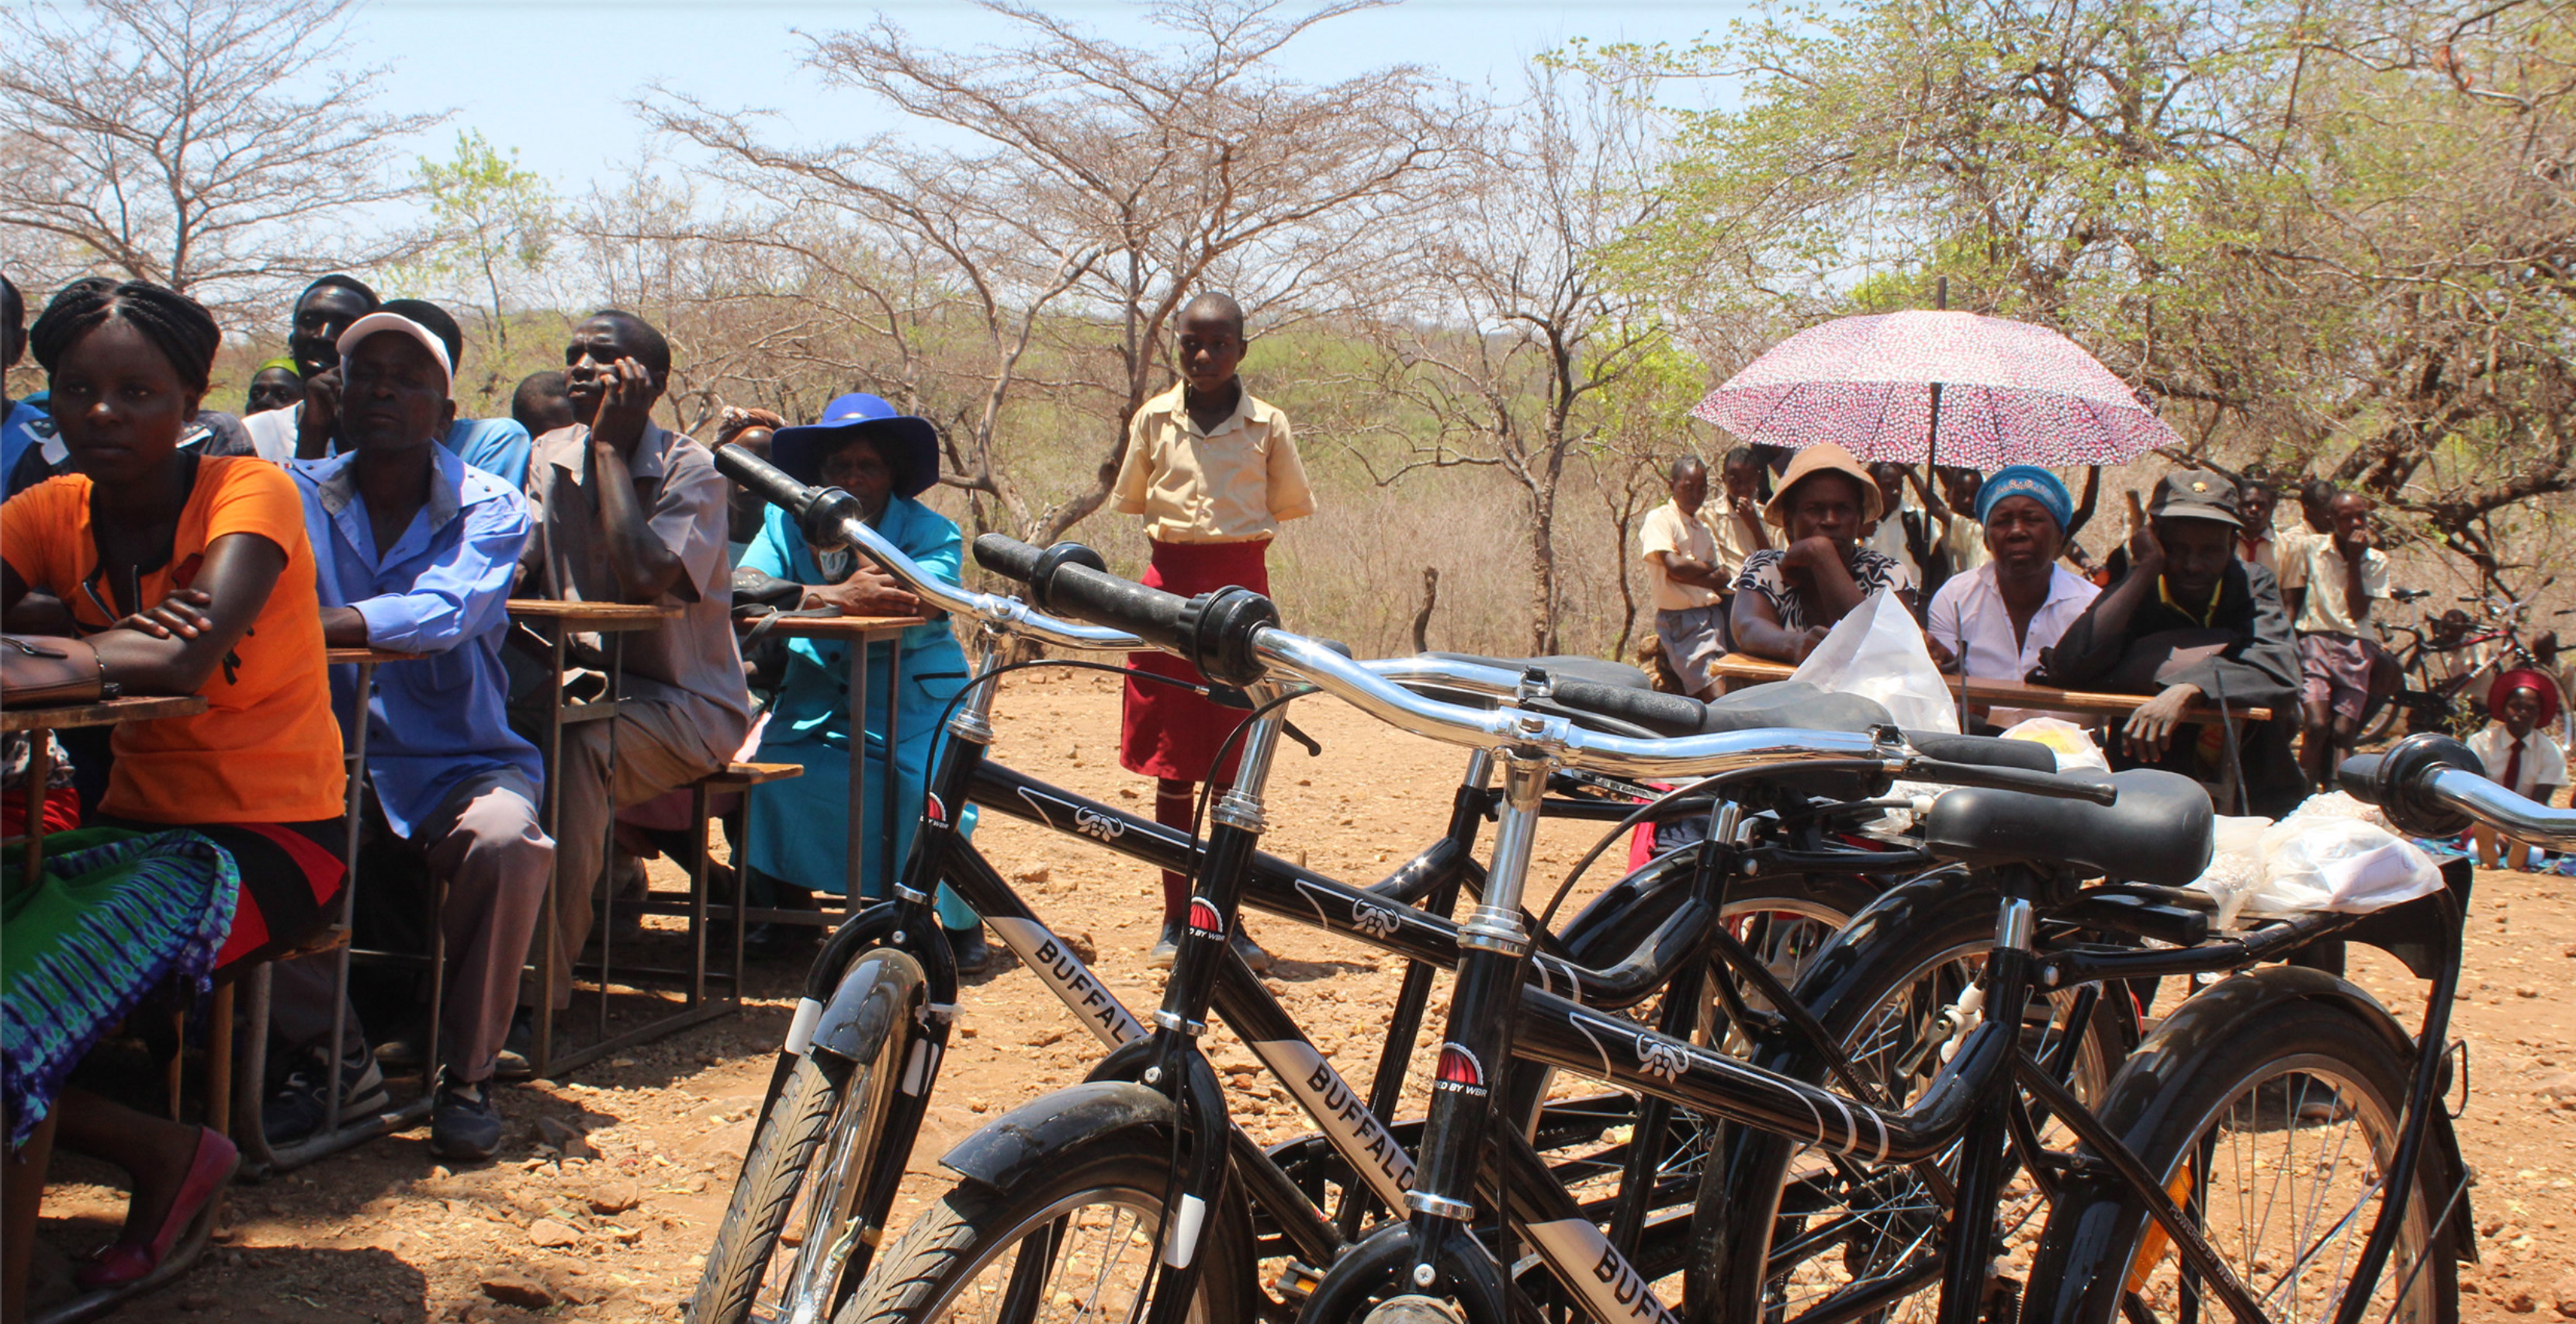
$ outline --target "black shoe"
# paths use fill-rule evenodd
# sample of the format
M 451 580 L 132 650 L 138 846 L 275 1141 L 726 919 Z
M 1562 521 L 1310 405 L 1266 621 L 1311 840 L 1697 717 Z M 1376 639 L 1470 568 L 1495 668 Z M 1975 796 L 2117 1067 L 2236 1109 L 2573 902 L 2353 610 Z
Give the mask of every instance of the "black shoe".
M 273 1146 L 294 1143 L 324 1130 L 329 1113 L 331 1076 L 321 1051 L 308 1049 L 290 1071 L 285 1080 L 264 1104 L 262 1122 L 265 1139 Z M 344 1123 L 388 1106 L 389 1099 L 380 1069 L 362 1044 L 355 1056 L 344 1058 L 339 1074 L 344 1099 L 337 1119 Z
M 530 1079 L 534 1074 L 532 1062 L 534 1030 L 532 1009 L 522 1008 L 515 1013 L 503 1047 L 498 1051 L 494 1079 L 512 1081 Z
M 982 926 L 978 925 L 964 929 L 944 929 L 945 935 L 955 960 L 957 972 L 961 977 L 977 975 L 987 972 L 994 964 L 994 954 L 986 939 Z
M 1268 971 L 1273 966 L 1273 957 L 1239 929 L 1231 939 L 1232 948 L 1251 970 L 1258 972 Z
M 1150 968 L 1167 970 L 1173 968 L 1176 962 L 1178 946 L 1182 933 L 1182 925 L 1177 921 L 1166 921 L 1159 937 L 1149 950 L 1148 963 Z
M 486 1160 L 498 1149 L 503 1131 L 503 1123 L 492 1101 L 490 1083 L 462 1083 L 442 1076 L 432 1112 L 431 1151 L 441 1157 L 472 1161 Z

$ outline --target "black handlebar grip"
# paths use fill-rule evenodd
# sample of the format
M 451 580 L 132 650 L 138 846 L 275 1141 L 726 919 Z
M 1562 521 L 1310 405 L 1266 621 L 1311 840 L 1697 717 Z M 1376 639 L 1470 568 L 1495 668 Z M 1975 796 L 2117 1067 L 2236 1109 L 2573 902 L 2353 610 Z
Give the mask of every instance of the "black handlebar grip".
M 1911 779 L 1959 786 L 1989 788 L 2059 798 L 2079 799 L 2106 806 L 2117 803 L 2118 787 L 2106 781 L 2087 780 L 2068 775 L 1922 758 L 1913 761 L 1906 775 Z
M 1029 584 L 1042 553 L 1039 548 L 998 533 L 984 533 L 974 539 L 973 552 L 976 560 L 983 568 L 1018 582 Z
M 1559 705 L 1631 724 L 1665 737 L 1680 737 L 1701 734 L 1707 717 L 1706 705 L 1683 696 L 1575 680 L 1561 680 L 1551 685 L 1550 695 Z
M 1151 645 L 1190 656 L 1192 631 L 1184 626 L 1188 599 L 1076 563 L 1059 565 L 1043 588 L 1046 608 L 1086 622 L 1132 633 Z
M 2407 835 L 2438 838 L 2456 835 L 2471 826 L 2472 817 L 2435 797 L 2432 781 L 2444 770 L 2455 769 L 2485 776 L 2483 765 L 2465 745 L 2445 735 L 2425 731 L 2407 737 L 2381 754 L 2349 758 L 2338 770 L 2338 781 L 2351 795 L 2380 809 L 2394 828 Z
M 2048 747 L 2035 741 L 1943 733 L 1906 731 L 1905 738 L 1915 750 L 1927 757 L 1953 763 L 2020 769 L 2053 774 L 2059 770 L 2054 752 Z
M 718 448 L 713 457 L 715 466 L 727 477 L 764 499 L 801 518 L 821 490 L 804 485 L 745 448 L 727 446 Z

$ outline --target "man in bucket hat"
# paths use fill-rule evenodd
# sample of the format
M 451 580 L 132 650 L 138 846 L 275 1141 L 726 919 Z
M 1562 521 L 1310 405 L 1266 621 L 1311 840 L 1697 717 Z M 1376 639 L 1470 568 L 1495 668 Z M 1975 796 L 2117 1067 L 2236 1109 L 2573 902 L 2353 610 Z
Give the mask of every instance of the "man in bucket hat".
M 2212 783 L 2227 779 L 2230 764 L 2223 726 L 2184 724 L 2183 713 L 2198 700 L 2270 707 L 2275 720 L 2245 725 L 2235 761 L 2246 806 L 2221 809 L 2279 817 L 2297 806 L 2309 785 L 2291 750 L 2302 674 L 2296 645 L 2273 573 L 2234 555 L 2242 525 L 2234 483 L 2212 470 L 2184 470 L 2164 477 L 2144 510 L 2130 493 L 2132 532 L 2127 546 L 2110 559 L 2113 584 L 2071 625 L 2048 656 L 2043 680 L 2059 685 L 2157 696 L 2132 714 L 2109 751 L 2115 767 L 2160 766 Z
M 846 889 L 849 791 L 849 643 L 840 639 L 794 639 L 763 739 L 764 753 L 805 765 L 805 777 L 758 786 L 747 851 L 755 881 L 838 894 Z M 929 572 L 955 582 L 962 573 L 962 537 L 957 524 L 915 499 L 937 483 L 939 450 L 936 429 L 926 420 L 901 414 L 878 396 L 856 392 L 833 399 L 817 423 L 777 430 L 770 444 L 774 464 L 805 484 L 838 487 L 856 496 L 869 526 Z M 895 833 L 894 859 L 905 859 L 944 731 L 941 716 L 971 672 L 946 621 L 934 619 L 902 633 L 900 677 L 893 671 L 894 650 L 881 643 L 867 646 L 866 759 L 872 788 L 896 778 L 896 821 L 886 824 L 882 796 L 868 794 L 861 825 L 862 896 L 885 896 L 883 833 Z M 925 615 L 924 605 L 883 571 L 845 548 L 815 549 L 785 511 L 772 507 L 743 555 L 742 567 L 807 586 L 798 607 L 859 616 Z M 976 914 L 943 885 L 937 891 L 937 907 L 963 974 L 981 972 L 991 958 Z M 897 738 L 890 757 L 885 738 L 890 711 Z M 959 822 L 971 833 L 974 809 L 966 805 Z

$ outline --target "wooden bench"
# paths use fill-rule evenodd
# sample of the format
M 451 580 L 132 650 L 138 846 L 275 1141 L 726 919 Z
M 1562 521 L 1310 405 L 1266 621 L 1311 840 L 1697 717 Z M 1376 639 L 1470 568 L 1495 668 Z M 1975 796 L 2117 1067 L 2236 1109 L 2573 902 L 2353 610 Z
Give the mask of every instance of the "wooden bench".
M 2065 713 L 2094 718 L 2122 718 L 2151 701 L 2153 696 L 2080 691 L 2027 683 L 1944 675 L 1951 693 L 1978 707 L 1997 707 Z M 1730 692 L 1753 685 L 1790 679 L 1795 669 L 1791 665 L 1731 652 L 1720 658 L 1712 668 L 1723 692 Z M 2195 724 L 2218 724 L 2222 719 L 2221 710 L 2214 704 L 2195 702 L 2182 719 Z M 2273 714 L 2268 707 L 2230 704 L 2225 715 L 2236 721 L 2269 721 Z

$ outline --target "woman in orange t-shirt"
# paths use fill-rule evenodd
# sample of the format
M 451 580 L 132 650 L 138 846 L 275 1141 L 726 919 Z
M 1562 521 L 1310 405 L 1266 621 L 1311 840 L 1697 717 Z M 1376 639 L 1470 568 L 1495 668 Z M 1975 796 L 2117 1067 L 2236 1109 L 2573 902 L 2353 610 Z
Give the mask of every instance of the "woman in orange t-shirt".
M 232 854 L 241 880 L 230 931 L 214 960 L 218 978 L 319 931 L 340 888 L 344 772 L 326 672 L 313 565 L 296 487 L 282 469 L 252 458 L 204 457 L 177 444 L 205 391 L 219 333 L 209 313 L 187 297 L 146 283 L 83 280 L 59 293 L 30 332 L 32 350 L 49 373 L 54 413 L 75 468 L 0 505 L 0 609 L 12 634 L 77 636 L 94 652 L 101 682 L 129 695 L 204 695 L 205 713 L 122 725 L 114 733 L 115 766 L 101 810 L 108 825 L 195 829 Z M 226 1138 L 66 1088 L 46 1116 L 65 1146 L 126 1166 L 135 1186 L 123 1235 L 78 1272 L 91 1289 L 135 1281 L 156 1270 L 181 1234 L 207 1222 L 237 1156 Z M 40 1131 L 13 1158 L 7 1291 L 14 1300 L 25 1284 L 23 1228 L 32 1228 L 45 1139 Z

